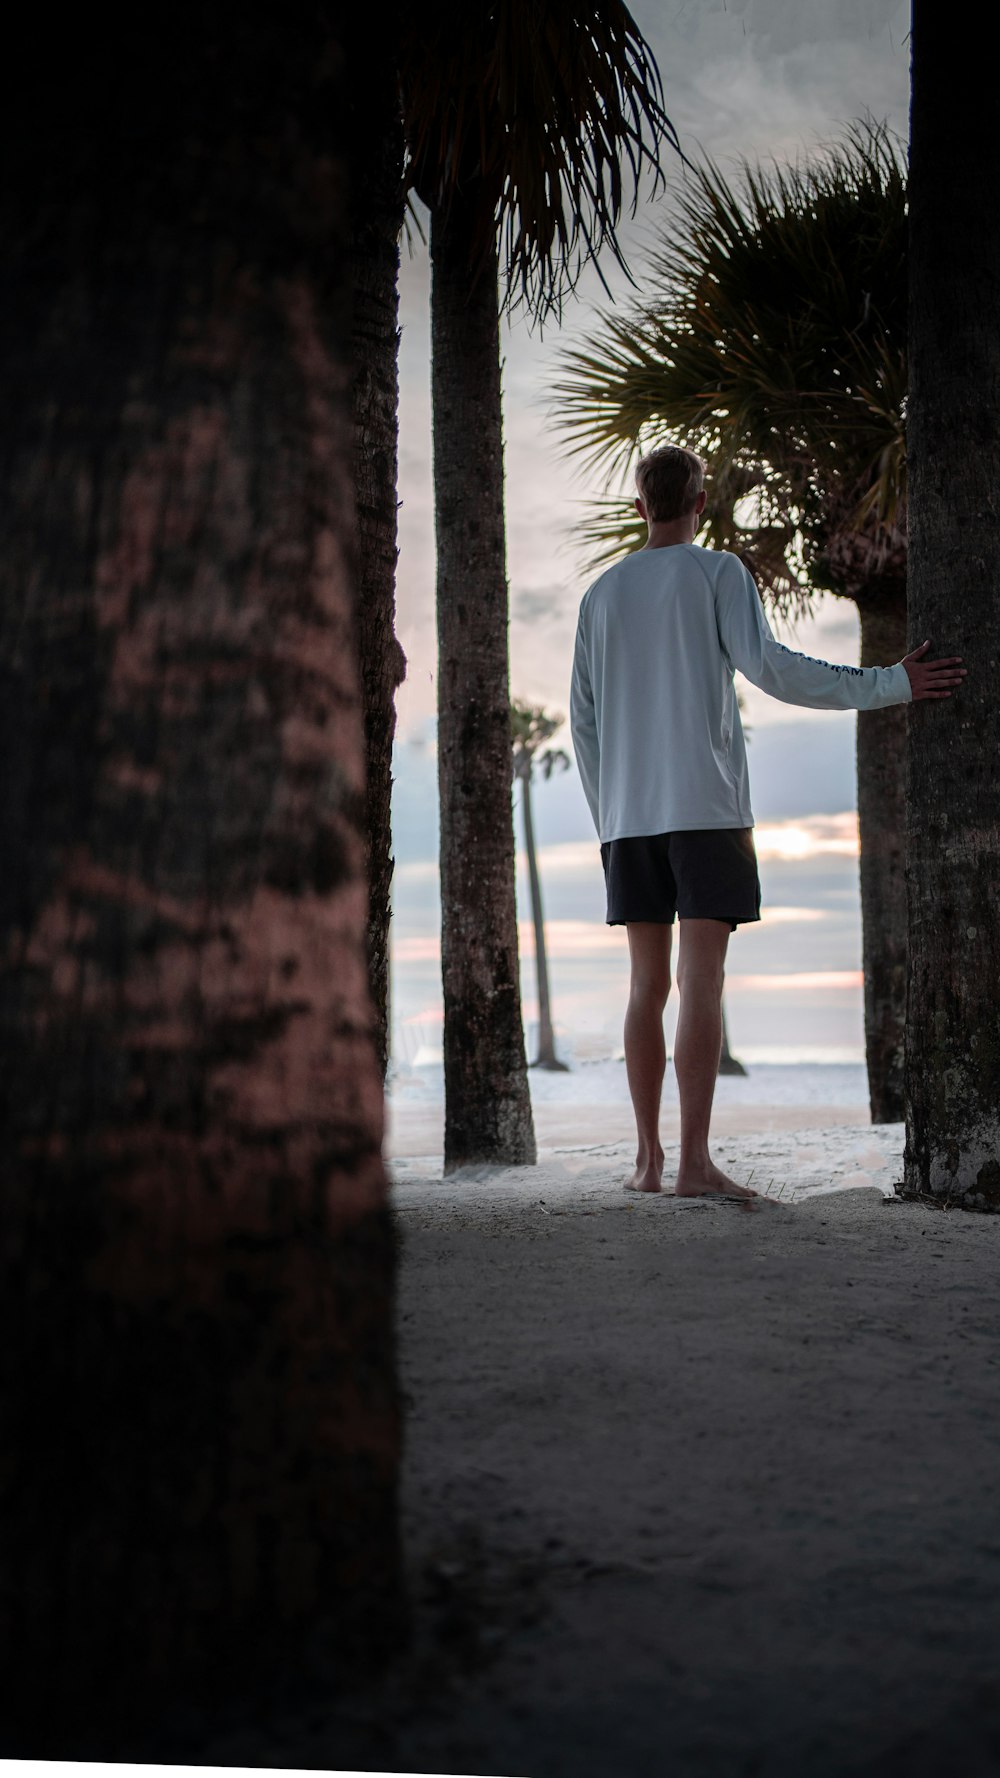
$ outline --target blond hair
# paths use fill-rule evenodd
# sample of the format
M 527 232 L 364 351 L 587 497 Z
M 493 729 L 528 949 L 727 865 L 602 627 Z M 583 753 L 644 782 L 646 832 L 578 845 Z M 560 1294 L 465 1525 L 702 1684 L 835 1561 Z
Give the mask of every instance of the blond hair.
M 668 445 L 650 452 L 641 459 L 636 468 L 636 484 L 650 521 L 668 522 L 682 518 L 692 512 L 703 486 L 705 465 L 702 459 L 693 452 L 679 446 Z

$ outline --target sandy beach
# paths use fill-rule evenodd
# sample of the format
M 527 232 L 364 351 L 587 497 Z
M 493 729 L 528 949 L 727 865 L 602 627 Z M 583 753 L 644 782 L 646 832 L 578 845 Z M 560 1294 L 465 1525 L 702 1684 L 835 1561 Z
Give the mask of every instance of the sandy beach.
M 223 1761 L 419 1773 L 522 1774 L 535 1778 L 983 1778 L 1000 1770 L 1000 1425 L 996 1414 L 1000 1376 L 1000 1221 L 896 1200 L 904 1131 L 830 1118 L 808 1127 L 809 1105 L 758 1105 L 756 1131 L 730 1107 L 721 1121 L 718 1157 L 778 1199 L 762 1209 L 623 1194 L 631 1147 L 608 1128 L 608 1107 L 577 1107 L 576 1144 L 553 1112 L 537 1168 L 453 1175 L 420 1168 L 421 1119 L 408 1109 L 394 1121 L 400 1356 L 408 1419 L 402 1508 L 415 1611 L 414 1648 L 386 1686 L 252 1742 L 236 1736 L 209 1757 Z

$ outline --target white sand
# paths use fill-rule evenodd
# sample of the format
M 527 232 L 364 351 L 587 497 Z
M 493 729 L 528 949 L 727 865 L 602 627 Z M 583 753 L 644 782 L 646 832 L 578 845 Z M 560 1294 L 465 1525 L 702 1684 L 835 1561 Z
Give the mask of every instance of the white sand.
M 539 1164 L 532 1168 L 501 1170 L 474 1167 L 442 1178 L 443 1098 L 439 1072 L 421 1080 L 417 1073 L 389 1099 L 386 1149 L 396 1187 L 395 1200 L 400 1211 L 419 1216 L 452 1212 L 460 1191 L 463 1215 L 490 1219 L 510 1207 L 543 1201 L 553 1214 L 581 1202 L 593 1205 L 614 1202 L 635 1161 L 635 1127 L 622 1065 L 600 1064 L 565 1075 L 530 1075 Z M 713 1118 L 713 1155 L 736 1180 L 785 1201 L 795 1201 L 816 1191 L 870 1185 L 887 1194 L 902 1177 L 903 1125 L 872 1126 L 862 1096 L 862 1070 L 777 1068 L 754 1071 L 748 1079 L 730 1078 L 719 1081 Z M 680 1117 L 672 1078 L 668 1073 L 661 1122 L 667 1176 L 677 1157 Z
M 426 1773 L 525 1774 L 537 1778 L 986 1778 L 1000 1770 L 1000 1220 L 894 1201 L 903 1130 L 834 1122 L 803 1128 L 807 1107 L 757 1107 L 757 1118 L 725 1118 L 716 1151 L 737 1177 L 768 1185 L 781 1201 L 762 1210 L 623 1194 L 632 1141 L 600 1108 L 572 1107 L 577 1136 L 540 1116 L 541 1165 L 441 1179 L 440 1164 L 419 1161 L 423 1133 L 410 1107 L 395 1128 L 397 1221 L 400 1233 L 399 1352 L 408 1420 L 402 1498 L 404 1536 L 417 1611 L 415 1648 L 386 1687 L 251 1750 L 257 1763 Z M 221 1763 L 239 1763 L 247 1749 L 233 1743 Z
M 823 1130 L 842 1125 L 870 1128 L 865 1073 L 863 1065 L 758 1066 L 745 1077 L 723 1077 L 717 1082 L 712 1129 L 723 1138 L 804 1129 Z M 623 1062 L 606 1059 L 576 1064 L 570 1073 L 529 1072 L 535 1131 L 541 1150 L 634 1142 L 634 1123 Z M 395 1164 L 406 1162 L 405 1172 L 425 1175 L 440 1171 L 444 1118 L 443 1074 L 439 1066 L 401 1071 L 392 1077 L 387 1098 L 386 1153 Z M 667 1068 L 660 1128 L 665 1143 L 679 1136 L 679 1110 L 673 1070 Z
M 617 1208 L 623 1185 L 633 1170 L 635 1138 L 599 1141 L 608 1132 L 604 1117 L 577 1109 L 575 1120 L 580 1141 L 571 1145 L 560 1128 L 544 1130 L 545 1135 L 563 1135 L 564 1141 L 540 1146 L 537 1166 L 518 1168 L 464 1168 L 442 1177 L 441 1155 L 400 1157 L 392 1162 L 395 1207 L 406 1220 L 425 1227 L 460 1215 L 464 1221 L 507 1224 L 531 1207 L 544 1207 L 551 1214 L 569 1214 L 580 1208 Z M 736 1112 L 716 1122 L 722 1128 L 713 1133 L 712 1151 L 717 1163 L 737 1181 L 784 1203 L 841 1188 L 871 1186 L 888 1196 L 902 1176 L 903 1125 L 859 1126 L 851 1122 L 828 1128 L 809 1127 L 807 1108 L 743 1114 L 744 1130 L 735 1134 Z M 679 1156 L 677 1138 L 664 1126 L 665 1186 Z M 666 1195 L 653 1201 L 658 1210 L 676 1212 L 700 1207 L 691 1200 L 678 1200 Z

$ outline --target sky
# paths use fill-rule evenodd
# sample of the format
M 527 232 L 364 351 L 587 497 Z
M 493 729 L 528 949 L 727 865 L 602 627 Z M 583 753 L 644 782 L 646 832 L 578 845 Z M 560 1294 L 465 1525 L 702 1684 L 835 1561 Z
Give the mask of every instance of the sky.
M 763 904 L 761 926 L 741 927 L 730 942 L 725 997 L 731 1047 L 743 1060 L 857 1060 L 864 1057 L 853 713 L 814 712 L 778 704 L 736 675 L 744 706 Z M 632 0 L 632 11 L 660 65 L 665 108 L 690 159 L 708 156 L 731 172 L 739 159 L 793 161 L 833 141 L 866 112 L 906 137 L 909 94 L 908 3 L 900 0 Z M 400 525 L 396 628 L 409 664 L 398 696 L 393 805 L 394 878 L 390 989 L 394 1055 L 400 1064 L 433 1060 L 441 1045 L 436 762 L 436 654 L 430 396 L 429 269 L 426 248 L 414 231 L 403 251 L 400 284 Z M 561 454 L 550 393 L 562 353 L 591 329 L 608 300 L 592 267 L 564 311 L 562 325 L 533 330 L 519 317 L 502 329 L 511 694 L 566 714 L 578 604 L 592 578 L 573 533 L 588 500 L 605 490 Z M 533 789 L 557 1044 L 569 1060 L 619 1053 L 629 970 L 625 929 L 607 927 L 599 843 L 573 767 Z M 793 625 L 770 619 L 783 642 L 823 658 L 857 665 L 860 629 L 852 603 L 820 594 L 811 616 Z M 668 148 L 666 191 L 654 200 L 644 193 L 636 216 L 619 232 L 627 259 L 641 291 L 644 258 L 657 232 L 669 227 L 682 166 Z M 520 809 L 515 802 L 523 1000 L 530 1055 L 537 1001 Z M 627 283 L 606 254 L 600 266 L 617 302 L 628 301 Z M 677 1005 L 672 994 L 666 1021 L 669 1042 Z M 554 742 L 573 754 L 567 725 Z

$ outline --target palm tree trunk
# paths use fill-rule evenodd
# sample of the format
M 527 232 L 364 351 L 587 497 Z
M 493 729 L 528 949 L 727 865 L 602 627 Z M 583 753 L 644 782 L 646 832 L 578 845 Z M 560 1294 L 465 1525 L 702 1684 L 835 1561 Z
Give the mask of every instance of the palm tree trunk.
M 448 211 L 432 217 L 432 374 L 438 625 L 438 752 L 441 832 L 442 970 L 444 1006 L 445 1170 L 470 1162 L 529 1164 L 536 1158 L 522 1025 L 516 916 L 502 446 L 496 258 L 472 277 L 472 204 L 456 198 Z
M 530 769 L 521 777 L 523 820 L 535 943 L 539 1014 L 538 1052 L 533 1066 L 541 1066 L 552 1070 L 563 1071 L 565 1066 L 555 1056 L 541 891 L 537 861 L 530 793 L 531 783 Z
M 923 702 L 911 712 L 908 753 L 907 858 L 909 925 L 904 1192 L 929 1194 L 971 1209 L 1000 1209 L 1000 1051 L 996 985 L 1000 977 L 1000 924 L 997 917 L 997 860 L 1000 855 L 1000 722 L 997 699 L 997 662 L 1000 657 L 1000 508 L 996 499 L 1000 480 L 1000 325 L 995 297 L 1000 279 L 1000 235 L 982 221 L 993 214 L 1000 167 L 988 58 L 970 57 L 952 18 L 929 0 L 914 0 L 910 202 L 910 399 L 906 440 L 910 483 L 910 637 L 915 645 L 929 638 L 933 654 L 960 655 L 969 669 L 968 681 L 948 700 Z M 955 137 L 955 96 L 962 93 L 962 134 Z
M 872 1123 L 902 1122 L 905 1114 L 903 1080 L 906 983 L 905 788 L 907 706 L 857 714 L 857 773 L 866 1055 Z M 871 602 L 859 599 L 862 666 L 893 664 L 906 652 L 906 590 L 900 586 L 897 597 L 880 596 Z
M 19 69 L 19 102 L 5 111 L 4 280 L 0 334 L 8 527 L 0 557 L 0 1065 L 4 1206 L 0 1270 L 0 1406 L 9 1461 L 0 1474 L 0 1662 L 5 1676 L 5 1753 L 92 1759 L 159 1758 L 158 1722 L 297 1678 L 318 1654 L 383 1645 L 399 1633 L 400 1569 L 395 1507 L 399 1438 L 392 1323 L 393 1253 L 364 952 L 363 737 L 352 631 L 350 431 L 341 87 L 322 12 L 231 26 L 230 9 L 210 4 L 170 32 L 117 20 L 114 47 L 46 38 Z
M 357 603 L 366 759 L 366 866 L 368 886 L 367 952 L 379 1066 L 384 1079 L 389 1054 L 389 927 L 392 872 L 391 839 L 392 749 L 396 723 L 395 691 L 405 676 L 406 659 L 394 632 L 397 537 L 398 286 L 399 242 L 404 210 L 403 149 L 396 66 L 397 8 L 381 9 L 377 56 L 359 34 L 353 65 L 352 141 L 354 425 L 354 474 L 357 521 Z
M 722 1040 L 718 1074 L 724 1076 L 736 1076 L 745 1077 L 747 1071 L 743 1064 L 730 1053 L 727 1023 L 724 1003 L 722 1009 Z

